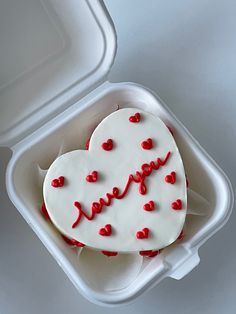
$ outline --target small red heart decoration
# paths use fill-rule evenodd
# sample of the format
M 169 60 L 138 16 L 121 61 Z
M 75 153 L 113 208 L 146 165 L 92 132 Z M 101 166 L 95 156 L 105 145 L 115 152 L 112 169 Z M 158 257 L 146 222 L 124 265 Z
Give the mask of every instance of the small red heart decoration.
M 149 139 L 143 141 L 141 144 L 142 148 L 146 150 L 150 150 L 153 146 L 153 143 L 151 138 L 147 138 Z
M 109 257 L 113 256 L 117 256 L 118 253 L 117 252 L 107 251 L 103 251 L 105 250 L 101 251 L 101 253 Z
M 179 240 L 183 240 L 185 235 L 184 236 L 184 231 L 182 230 L 177 239 Z
M 113 142 L 112 139 L 108 139 L 107 141 L 102 144 L 102 148 L 107 151 L 108 151 L 112 150 L 113 146 Z
M 61 177 L 52 180 L 51 185 L 55 188 L 62 187 L 64 184 L 64 178 L 65 180 L 64 176 L 59 176 Z
M 139 253 L 141 256 L 148 257 L 154 257 L 161 253 L 161 250 L 155 250 L 157 251 L 153 250 L 147 250 L 145 251 L 139 251 Z
M 155 205 L 153 201 L 149 201 L 148 203 L 144 204 L 143 209 L 147 211 L 153 211 L 155 209 Z
M 89 150 L 90 138 L 88 138 L 85 145 L 85 149 L 88 150 Z
M 129 117 L 129 121 L 133 123 L 137 123 L 140 122 L 140 117 L 141 119 L 140 113 L 135 113 L 135 115 Z
M 50 217 L 47 210 L 45 203 L 43 201 L 41 208 L 42 213 L 44 216 L 46 220 L 50 220 Z
M 167 183 L 174 184 L 176 181 L 176 172 L 172 171 L 169 175 L 166 175 L 165 180 Z
M 91 174 L 90 174 L 86 177 L 86 181 L 91 183 L 96 182 L 98 178 L 98 174 L 97 171 L 92 171 Z
M 140 231 L 137 231 L 136 235 L 137 239 L 143 239 L 148 238 L 149 234 L 149 230 L 148 228 L 144 228 Z
M 112 228 L 110 224 L 106 224 L 105 227 L 104 227 L 99 230 L 99 234 L 103 236 L 110 236 L 112 233 Z
M 172 209 L 177 210 L 181 210 L 182 208 L 182 201 L 179 199 L 176 200 L 176 201 L 171 204 Z
M 142 250 L 144 251 L 139 251 L 139 254 L 142 256 L 147 256 L 152 253 L 152 250 Z
M 161 250 L 155 250 L 157 251 L 153 251 L 147 256 L 150 258 L 154 257 L 160 254 L 161 252 Z
M 83 247 L 86 245 L 84 244 L 83 243 L 78 241 L 74 239 L 67 238 L 66 236 L 62 235 L 62 237 L 67 244 L 73 246 L 79 247 Z

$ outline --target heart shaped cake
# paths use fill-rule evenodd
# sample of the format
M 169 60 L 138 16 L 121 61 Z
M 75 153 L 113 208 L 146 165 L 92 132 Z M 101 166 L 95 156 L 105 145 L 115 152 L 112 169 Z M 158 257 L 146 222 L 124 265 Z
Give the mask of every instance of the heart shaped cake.
M 158 118 L 146 112 L 132 108 L 118 110 L 107 117 L 97 126 L 90 139 L 88 150 L 75 150 L 60 156 L 52 163 L 45 177 L 43 191 L 45 204 L 52 223 L 56 226 L 63 235 L 91 248 L 107 252 L 126 252 L 159 250 L 173 243 L 179 237 L 185 221 L 187 205 L 186 179 L 182 160 L 174 139 L 166 125 Z

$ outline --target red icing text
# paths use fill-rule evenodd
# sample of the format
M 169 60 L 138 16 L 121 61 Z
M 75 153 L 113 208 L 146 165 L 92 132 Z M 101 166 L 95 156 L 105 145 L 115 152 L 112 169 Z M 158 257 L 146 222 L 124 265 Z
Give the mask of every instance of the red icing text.
M 75 228 L 79 223 L 82 217 L 86 218 L 88 220 L 93 220 L 96 215 L 101 213 L 104 206 L 110 206 L 113 199 L 123 199 L 127 193 L 132 182 L 139 184 L 139 193 L 143 195 L 147 193 L 147 188 L 145 182 L 146 177 L 148 177 L 153 171 L 158 169 L 166 164 L 171 154 L 172 153 L 168 152 L 164 159 L 157 158 L 156 160 L 152 161 L 141 166 L 141 171 L 136 171 L 135 176 L 134 174 L 130 174 L 123 192 L 121 192 L 117 187 L 113 187 L 112 192 L 106 194 L 106 198 L 100 198 L 97 202 L 93 202 L 91 206 L 91 213 L 87 213 L 82 209 L 82 205 L 77 201 L 73 202 L 78 211 L 78 215 L 76 219 L 72 225 L 72 228 Z

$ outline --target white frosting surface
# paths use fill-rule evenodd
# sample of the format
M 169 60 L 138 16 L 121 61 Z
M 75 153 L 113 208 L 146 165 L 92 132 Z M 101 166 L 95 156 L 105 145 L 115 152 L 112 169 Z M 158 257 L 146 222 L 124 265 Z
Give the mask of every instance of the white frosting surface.
M 159 118 L 138 109 L 130 108 L 119 110 L 106 117 L 96 128 L 91 138 L 88 151 L 78 150 L 67 153 L 57 158 L 50 167 L 45 178 L 43 189 L 45 203 L 52 222 L 66 236 L 77 240 L 92 248 L 101 250 L 127 252 L 160 249 L 170 244 L 176 240 L 182 229 L 185 221 L 187 205 L 186 180 L 182 160 L 175 142 L 167 127 Z M 80 202 L 84 211 L 91 216 L 91 204 L 102 198 L 106 199 L 106 193 L 112 192 L 113 187 L 118 187 L 121 193 L 125 187 L 130 174 L 135 175 L 136 171 L 141 171 L 142 164 L 154 161 L 158 158 L 164 159 L 169 151 L 171 154 L 166 164 L 153 172 L 144 180 L 148 192 L 144 195 L 139 194 L 139 183 L 132 182 L 129 187 L 128 192 L 122 199 L 113 199 L 110 206 L 104 206 L 100 214 L 96 214 L 93 220 L 88 220 L 83 215 L 76 228 L 71 228 L 78 215 L 78 210 L 74 205 L 75 200 Z M 109 236 L 101 236 L 98 231 L 107 224 L 111 224 L 113 233 Z M 61 187 L 56 188 L 51 185 L 52 180 L 61 176 L 65 176 L 65 184 Z M 153 148 L 147 151 L 141 147 L 141 142 L 151 137 L 153 141 Z M 144 228 L 149 228 L 149 237 L 145 239 L 137 239 L 136 233 Z M 176 172 L 176 184 L 170 184 L 165 181 L 165 176 L 172 172 Z M 93 171 L 98 171 L 98 180 L 92 183 L 86 181 L 86 177 Z M 113 150 L 107 151 L 100 146 L 108 139 L 113 139 Z M 141 120 L 137 123 L 131 123 L 128 118 L 137 112 L 141 113 Z M 182 210 L 173 210 L 171 204 L 178 199 L 182 200 Z M 155 204 L 155 209 L 151 211 L 145 211 L 142 206 L 152 200 Z

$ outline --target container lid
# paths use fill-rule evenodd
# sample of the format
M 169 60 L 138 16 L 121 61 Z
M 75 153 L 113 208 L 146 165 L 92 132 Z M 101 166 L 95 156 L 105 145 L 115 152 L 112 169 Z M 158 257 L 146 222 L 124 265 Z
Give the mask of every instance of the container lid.
M 104 81 L 114 60 L 116 49 L 116 36 L 114 28 L 106 10 L 101 2 L 96 0 L 79 1 L 75 0 L 60 1 L 56 0 L 45 0 L 41 1 L 35 0 L 2 0 L 0 4 L 0 41 L 1 45 L 0 52 L 0 146 L 12 146 L 44 123 L 79 99 Z

